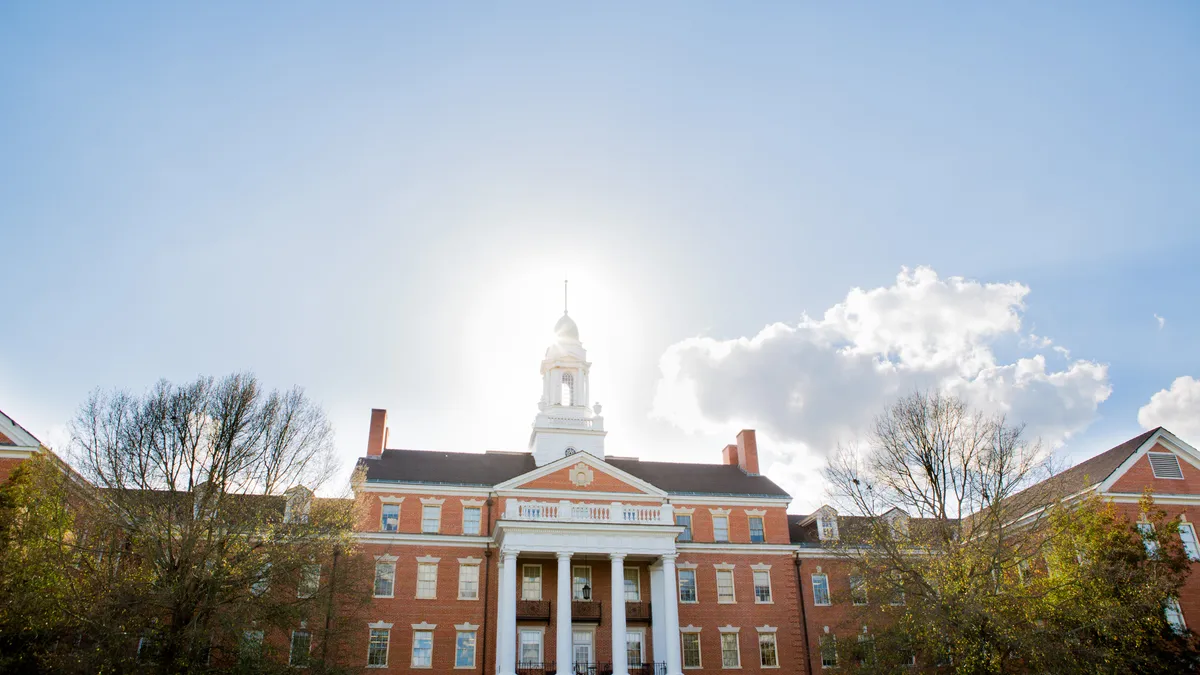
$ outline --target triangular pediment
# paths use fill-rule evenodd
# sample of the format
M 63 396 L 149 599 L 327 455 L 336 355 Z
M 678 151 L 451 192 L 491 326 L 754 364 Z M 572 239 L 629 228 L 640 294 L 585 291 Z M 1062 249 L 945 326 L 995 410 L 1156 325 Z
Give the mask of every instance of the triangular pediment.
M 666 496 L 666 492 L 631 474 L 615 467 L 588 453 L 577 453 L 562 458 L 497 485 L 496 490 L 558 491 L 617 493 L 659 498 Z
M 1159 429 L 1146 440 L 1099 485 L 1099 492 L 1110 494 L 1139 494 L 1148 488 L 1156 494 L 1187 494 L 1191 495 L 1200 494 L 1200 452 L 1165 429 Z

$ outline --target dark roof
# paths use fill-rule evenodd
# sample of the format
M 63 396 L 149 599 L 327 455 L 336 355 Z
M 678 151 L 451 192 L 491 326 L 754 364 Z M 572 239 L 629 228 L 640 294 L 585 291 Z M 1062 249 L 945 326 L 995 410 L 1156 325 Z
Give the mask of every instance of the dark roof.
M 736 465 L 663 462 L 653 462 L 613 458 L 605 462 L 671 494 L 709 494 L 780 497 L 791 497 L 788 493 L 765 476 L 748 474 Z
M 366 469 L 366 481 L 409 482 L 433 484 L 493 486 L 536 469 L 532 453 L 459 453 L 431 451 L 386 449 L 378 459 L 360 457 L 358 464 Z M 764 476 L 747 474 L 738 467 L 730 465 L 659 462 L 646 462 L 630 459 L 610 458 L 606 463 L 672 494 L 705 494 L 788 497 L 788 493 Z
M 465 453 L 413 450 L 385 449 L 379 459 L 359 458 L 358 465 L 366 467 L 366 480 L 371 481 L 431 483 L 432 484 L 493 486 L 536 469 L 532 453 Z

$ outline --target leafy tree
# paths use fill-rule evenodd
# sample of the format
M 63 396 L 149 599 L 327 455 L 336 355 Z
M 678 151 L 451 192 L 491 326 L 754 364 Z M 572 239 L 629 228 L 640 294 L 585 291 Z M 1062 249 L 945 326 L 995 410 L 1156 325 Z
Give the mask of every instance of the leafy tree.
M 1021 427 L 1007 424 L 1003 417 L 980 414 L 953 397 L 919 392 L 899 400 L 878 416 L 864 448 L 844 448 L 825 471 L 838 502 L 859 515 L 842 518 L 837 552 L 869 598 L 847 625 L 868 627 L 849 652 L 848 668 L 862 673 L 927 672 L 982 673 L 1112 673 L 1193 672 L 1200 656 L 1195 636 L 1172 628 L 1164 612 L 1186 578 L 1190 564 L 1175 533 L 1177 523 L 1155 507 L 1149 494 L 1141 502 L 1142 517 L 1155 525 L 1149 544 L 1117 510 L 1094 495 L 1066 501 L 1045 484 L 1025 490 L 1050 471 L 1037 444 L 1026 440 Z

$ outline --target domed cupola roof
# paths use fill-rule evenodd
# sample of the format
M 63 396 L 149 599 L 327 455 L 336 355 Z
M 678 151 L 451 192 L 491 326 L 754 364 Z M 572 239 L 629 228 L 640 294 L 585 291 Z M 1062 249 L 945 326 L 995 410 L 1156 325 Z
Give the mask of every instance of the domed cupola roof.
M 560 341 L 580 342 L 578 327 L 565 311 L 564 314 L 554 326 L 555 337 Z

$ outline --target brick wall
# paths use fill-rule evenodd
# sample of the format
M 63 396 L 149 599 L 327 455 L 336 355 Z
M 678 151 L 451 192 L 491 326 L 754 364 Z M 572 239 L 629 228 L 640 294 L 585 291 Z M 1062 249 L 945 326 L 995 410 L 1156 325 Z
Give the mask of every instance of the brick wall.
M 1149 486 L 1156 494 L 1200 494 L 1200 470 L 1181 458 L 1179 462 L 1184 479 L 1165 479 L 1155 478 L 1147 456 L 1142 456 L 1109 490 L 1118 493 L 1140 493 Z M 1161 445 L 1156 445 L 1150 452 L 1171 452 Z

